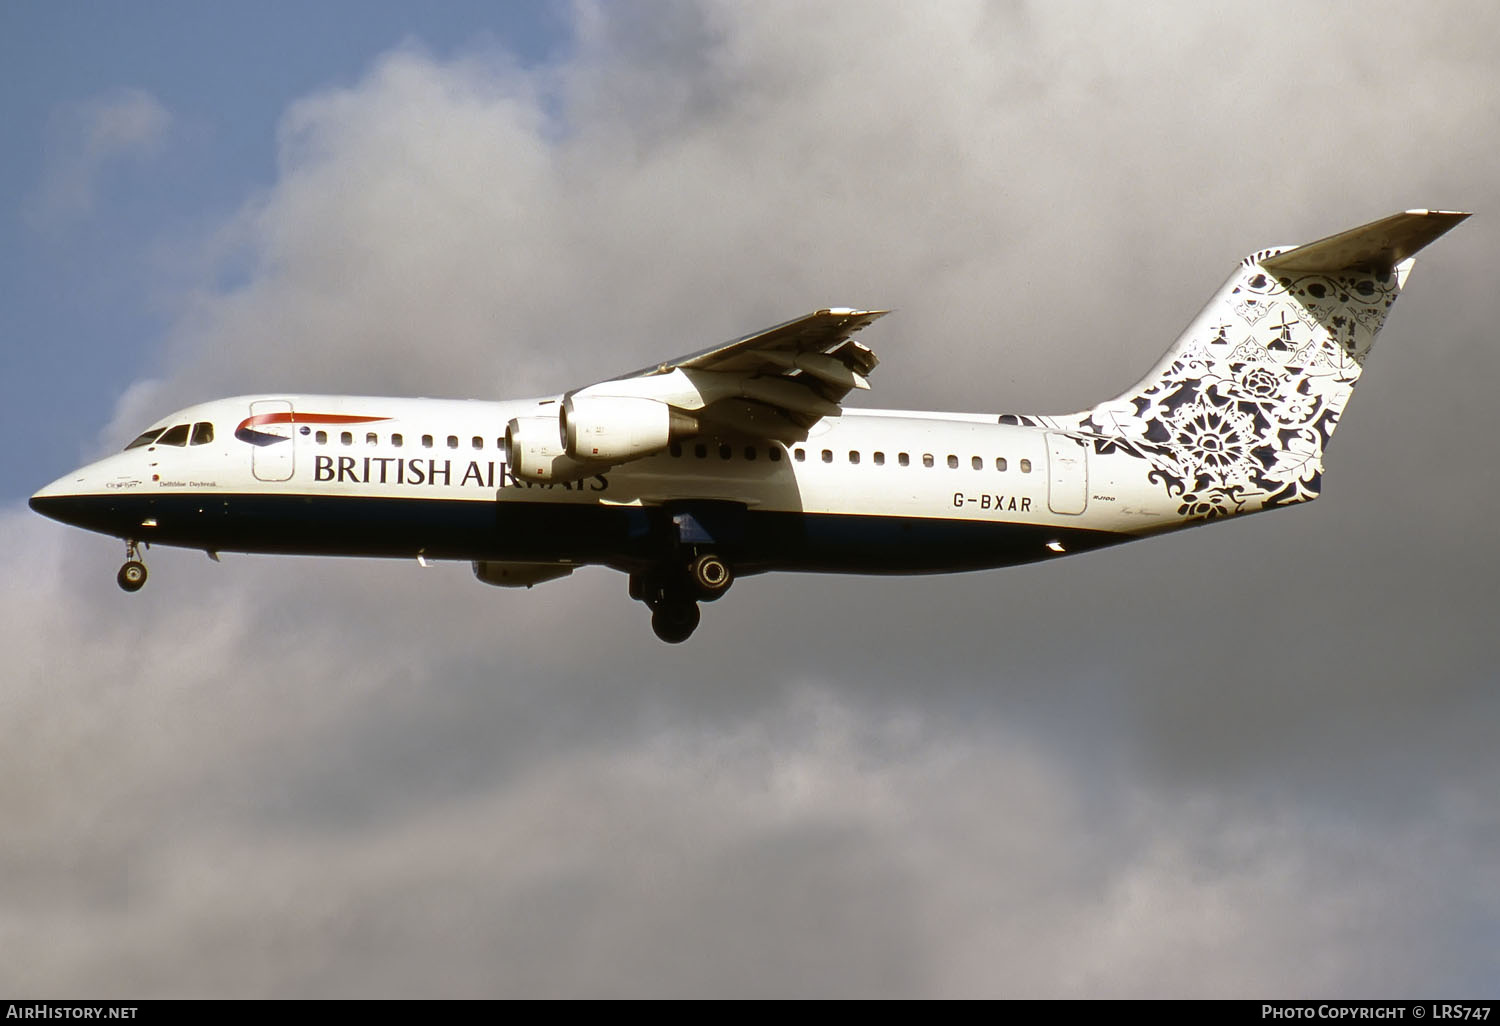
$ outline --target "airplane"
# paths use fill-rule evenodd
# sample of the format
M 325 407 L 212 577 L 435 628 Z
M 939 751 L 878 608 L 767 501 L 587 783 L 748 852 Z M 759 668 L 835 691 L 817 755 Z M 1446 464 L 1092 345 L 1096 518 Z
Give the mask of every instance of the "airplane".
M 650 607 L 654 632 L 665 643 L 685 642 L 700 623 L 699 603 L 720 599 L 737 577 L 773 571 L 914 575 L 979 570 L 1048 560 L 1234 516 L 1297 504 L 1319 496 L 1325 451 L 1417 252 L 1470 215 L 1460 212 L 1412 209 L 1302 246 L 1265 249 L 1248 256 L 1148 374 L 1120 396 L 1081 412 L 1056 416 L 846 408 L 845 397 L 867 388 L 878 358 L 852 337 L 888 311 L 830 307 L 741 338 L 565 393 L 516 401 L 441 400 L 277 393 L 220 399 L 165 416 L 118 452 L 57 479 L 29 499 L 37 513 L 127 542 L 118 584 L 133 593 L 147 581 L 140 550 L 153 544 L 222 551 L 469 561 L 482 583 L 527 588 L 596 564 L 628 573 L 630 596 Z

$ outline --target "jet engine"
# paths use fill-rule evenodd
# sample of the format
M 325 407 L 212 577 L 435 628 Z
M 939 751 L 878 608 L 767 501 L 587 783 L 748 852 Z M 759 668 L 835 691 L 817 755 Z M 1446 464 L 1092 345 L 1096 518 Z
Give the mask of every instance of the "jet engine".
M 660 451 L 672 441 L 697 434 L 700 426 L 694 417 L 657 400 L 638 397 L 573 395 L 564 400 L 561 414 L 562 438 L 566 454 L 576 460 L 615 463 L 625 462 Z
M 568 455 L 562 442 L 559 419 L 551 417 L 520 417 L 510 420 L 505 432 L 505 444 L 507 464 L 510 472 L 525 481 L 548 483 L 577 481 L 598 472 L 603 464 L 578 461 Z

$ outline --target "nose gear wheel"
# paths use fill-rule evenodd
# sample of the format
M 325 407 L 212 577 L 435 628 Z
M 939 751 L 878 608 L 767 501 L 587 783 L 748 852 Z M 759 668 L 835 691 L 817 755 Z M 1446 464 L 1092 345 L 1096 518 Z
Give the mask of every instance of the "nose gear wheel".
M 117 582 L 120 588 L 129 593 L 137 592 L 145 585 L 148 575 L 148 569 L 140 558 L 139 547 L 135 540 L 127 543 L 126 561 L 121 567 L 117 575 Z

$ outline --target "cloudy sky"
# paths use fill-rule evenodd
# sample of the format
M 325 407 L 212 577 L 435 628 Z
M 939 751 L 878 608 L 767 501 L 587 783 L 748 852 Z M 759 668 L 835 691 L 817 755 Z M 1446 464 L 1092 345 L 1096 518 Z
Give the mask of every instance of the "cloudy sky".
M 0 992 L 44 996 L 890 995 L 895 996 L 1495 996 L 1500 993 L 1500 688 L 1492 398 L 1499 375 L 1493 225 L 1500 214 L 1500 16 L 1475 4 L 684 3 L 203 5 L 9 4 L 0 7 L 0 349 L 5 455 L 0 476 L 0 678 Z M 685 646 L 659 644 L 619 576 L 597 569 L 521 594 L 481 587 L 462 566 L 152 552 L 150 587 L 129 597 L 112 583 L 122 546 L 32 515 L 28 494 L 186 403 L 261 389 L 498 397 L 564 389 L 832 304 L 897 308 L 862 338 L 882 356 L 871 406 L 1049 413 L 1085 408 L 1136 381 L 1246 252 L 1303 241 L 1420 205 L 1479 212 L 1421 258 L 1345 418 L 1317 504 L 1035 567 L 929 580 L 773 575 L 741 581 Z

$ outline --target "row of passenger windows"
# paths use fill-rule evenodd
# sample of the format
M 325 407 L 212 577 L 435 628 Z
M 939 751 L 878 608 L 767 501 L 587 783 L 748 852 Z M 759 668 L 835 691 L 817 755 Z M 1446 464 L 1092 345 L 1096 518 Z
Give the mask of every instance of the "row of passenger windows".
M 305 426 L 300 429 L 303 435 L 311 435 L 316 443 L 322 445 L 329 444 L 330 439 L 328 431 L 320 430 L 315 431 Z M 355 432 L 343 431 L 338 434 L 339 444 L 350 446 L 355 444 Z M 377 432 L 367 432 L 364 436 L 364 444 L 371 447 L 377 446 L 380 442 Z M 448 435 L 445 440 L 446 448 L 458 450 L 461 446 L 460 436 Z M 425 434 L 420 437 L 420 445 L 425 448 L 433 448 L 436 444 L 435 436 L 429 434 Z M 487 440 L 480 436 L 473 436 L 470 440 L 470 447 L 475 450 L 483 450 Z M 390 437 L 390 446 L 398 448 L 404 447 L 404 436 L 400 433 L 393 433 Z M 496 448 L 504 449 L 504 438 L 496 438 Z
M 728 444 L 721 444 L 716 447 L 719 458 L 725 460 L 733 459 L 735 448 Z M 701 459 L 708 458 L 709 446 L 701 442 L 691 447 L 694 457 Z M 783 457 L 783 449 L 773 445 L 765 454 L 771 462 L 780 462 Z M 744 446 L 743 455 L 746 460 L 756 460 L 760 452 L 757 446 Z M 681 458 L 684 454 L 684 446 L 679 443 L 672 443 L 668 449 L 670 456 Z
M 304 426 L 301 430 L 304 435 L 310 434 L 318 445 L 330 444 L 329 433 L 323 430 L 316 431 Z M 736 451 L 732 445 L 722 444 L 715 447 L 718 457 L 723 460 L 733 459 Z M 702 442 L 691 446 L 691 454 L 698 459 L 708 458 L 711 448 Z M 764 452 L 768 461 L 779 462 L 783 457 L 783 450 L 777 446 L 772 446 Z M 355 445 L 355 432 L 344 431 L 339 433 L 338 442 L 345 446 Z M 743 457 L 747 460 L 756 460 L 762 452 L 757 446 L 744 446 Z M 669 448 L 671 457 L 680 458 L 689 450 L 680 443 L 672 443 Z M 877 466 L 886 465 L 887 457 L 884 451 L 873 451 L 870 461 Z M 456 435 L 448 435 L 444 441 L 448 449 L 461 449 L 461 438 Z M 929 468 L 936 466 L 936 457 L 928 452 L 920 456 L 921 466 Z M 422 448 L 436 447 L 436 438 L 429 433 L 419 436 Z M 473 435 L 468 442 L 473 450 L 483 450 L 487 439 Z M 995 457 L 994 470 L 1004 473 L 1010 468 L 1006 457 Z M 896 463 L 903 467 L 911 465 L 912 457 L 908 452 L 896 453 Z M 365 445 L 372 447 L 380 444 L 377 432 L 366 432 L 364 438 Z M 856 465 L 863 461 L 860 450 L 850 450 L 847 454 L 848 463 Z M 951 470 L 960 468 L 960 457 L 950 453 L 946 458 L 946 464 Z M 985 459 L 979 456 L 971 456 L 969 463 L 975 471 L 984 469 Z M 394 432 L 390 437 L 391 447 L 404 447 L 404 435 Z M 1032 473 L 1032 462 L 1024 457 L 1017 463 L 1021 473 Z M 823 449 L 820 454 L 822 463 L 834 463 L 835 455 L 831 449 Z M 792 451 L 795 461 L 806 462 L 807 450 L 799 446 Z M 504 437 L 496 439 L 496 448 L 504 449 Z M 211 425 L 197 425 L 208 428 L 208 441 L 212 438 Z M 162 444 L 183 444 L 183 442 L 163 442 Z M 200 444 L 195 434 L 193 444 Z
M 178 446 L 211 444 L 214 437 L 213 425 L 207 421 L 193 424 L 179 424 L 166 429 L 155 428 L 140 435 L 127 446 L 127 450 L 152 444 Z M 318 445 L 329 445 L 329 432 L 302 426 L 301 433 L 305 436 L 310 434 Z M 709 458 L 709 445 L 697 442 L 691 449 L 693 456 L 699 459 Z M 734 458 L 734 447 L 721 443 L 716 448 L 719 459 L 728 460 Z M 765 455 L 772 462 L 779 462 L 784 457 L 780 446 L 770 446 Z M 338 442 L 345 446 L 355 445 L 355 432 L 339 432 Z M 746 460 L 756 460 L 761 451 L 754 445 L 744 447 L 743 455 Z M 484 450 L 486 439 L 481 436 L 472 436 L 468 442 L 473 450 Z M 456 435 L 447 435 L 445 441 L 447 449 L 460 449 L 462 440 Z M 375 447 L 380 443 L 377 432 L 366 432 L 364 438 L 365 446 Z M 422 434 L 419 441 L 423 448 L 435 448 L 436 440 L 432 434 Z M 883 451 L 873 451 L 870 461 L 877 466 L 885 465 L 887 457 Z M 680 443 L 673 443 L 669 448 L 670 455 L 677 458 L 684 457 L 685 447 Z M 906 451 L 895 454 L 897 463 L 903 467 L 911 465 L 911 456 Z M 858 449 L 847 452 L 848 464 L 861 464 L 862 454 Z M 994 469 L 1003 473 L 1009 469 L 1006 457 L 995 457 Z M 922 466 L 930 468 L 936 465 L 934 454 L 926 453 L 920 456 Z M 973 470 L 984 470 L 985 459 L 973 455 L 969 460 Z M 391 447 L 404 447 L 404 435 L 394 432 L 390 437 Z M 833 464 L 836 455 L 829 448 L 820 453 L 822 463 Z M 945 462 L 950 469 L 958 469 L 961 461 L 957 455 L 948 454 Z M 792 451 L 795 461 L 806 462 L 808 450 L 798 447 Z M 1020 473 L 1032 472 L 1031 460 L 1023 458 L 1018 463 Z M 504 449 L 504 437 L 496 439 L 496 448 Z
M 994 470 L 1005 473 L 1009 467 L 1007 457 L 995 457 L 994 462 Z M 971 457 L 969 461 L 973 470 L 977 471 L 985 469 L 985 458 L 976 455 Z M 945 463 L 949 469 L 958 469 L 961 464 L 960 457 L 954 454 L 947 454 Z M 936 465 L 936 457 L 930 453 L 921 454 L 922 467 L 931 468 Z M 859 450 L 850 450 L 847 454 L 848 463 L 856 465 L 861 463 L 862 456 Z M 1018 464 L 1020 473 L 1032 473 L 1032 461 L 1028 458 L 1022 458 Z M 886 463 L 886 453 L 876 450 L 872 455 L 872 462 L 879 467 Z M 833 463 L 836 457 L 832 450 L 824 449 L 820 452 L 822 463 Z M 910 453 L 901 452 L 896 455 L 899 466 L 909 466 L 911 461 Z M 806 452 L 799 448 L 793 451 L 795 459 L 800 462 L 806 460 Z
M 214 437 L 213 425 L 207 421 L 193 424 L 180 424 L 165 429 L 155 428 L 142 434 L 126 446 L 127 450 L 152 444 L 178 446 L 211 444 Z M 311 435 L 318 445 L 329 444 L 329 432 L 301 426 L 303 436 Z M 734 458 L 734 447 L 721 443 L 716 448 L 719 459 L 728 460 Z M 702 443 L 692 445 L 692 455 L 699 459 L 709 458 L 709 445 Z M 765 453 L 770 462 L 779 462 L 783 457 L 783 448 L 773 445 Z M 345 446 L 355 445 L 355 432 L 339 432 L 338 442 Z M 473 450 L 484 450 L 486 439 L 481 436 L 472 436 L 468 442 Z M 755 446 L 744 446 L 743 455 L 746 460 L 757 460 L 760 450 Z M 379 436 L 375 431 L 364 434 L 364 445 L 371 447 L 379 445 Z M 422 434 L 419 441 L 423 448 L 435 448 L 436 440 L 432 434 Z M 870 461 L 877 466 L 885 465 L 887 456 L 883 451 L 873 451 Z M 458 435 L 447 435 L 445 441 L 447 449 L 460 449 L 461 441 Z M 675 458 L 684 457 L 685 447 L 680 443 L 671 443 L 669 454 Z M 847 452 L 848 464 L 861 464 L 862 454 L 858 449 Z M 808 450 L 798 447 L 791 451 L 796 462 L 806 462 Z M 925 453 L 920 456 L 922 466 L 930 468 L 937 464 L 933 454 Z M 1009 469 L 1006 457 L 995 457 L 994 470 L 1004 472 Z M 394 432 L 390 437 L 391 447 L 404 447 L 404 435 Z M 970 465 L 976 471 L 984 469 L 985 461 L 981 456 L 971 456 Z M 901 467 L 910 466 L 911 455 L 901 451 L 895 458 Z M 826 464 L 834 463 L 835 455 L 831 449 L 822 449 L 821 461 Z M 951 469 L 959 469 L 960 457 L 949 453 L 945 464 Z M 1031 473 L 1032 462 L 1024 457 L 1018 464 L 1021 473 Z M 496 439 L 496 448 L 505 449 L 502 437 Z
M 727 444 L 720 444 L 717 448 L 717 456 L 724 461 L 734 458 L 735 448 Z M 709 446 L 699 442 L 691 447 L 692 455 L 699 459 L 709 458 Z M 873 451 L 870 461 L 877 466 L 885 466 L 888 457 L 884 451 Z M 681 443 L 673 443 L 669 448 L 670 456 L 681 458 L 687 450 Z M 896 463 L 903 467 L 911 465 L 911 453 L 900 452 L 896 454 Z M 936 466 L 936 456 L 925 452 L 920 458 L 922 466 L 930 468 Z M 1010 468 L 1006 457 L 995 457 L 994 469 L 1003 473 Z M 807 461 L 807 450 L 800 446 L 792 450 L 793 457 L 798 463 Z M 858 450 L 850 450 L 847 454 L 848 463 L 856 465 L 862 462 L 862 453 Z M 745 446 L 743 453 L 746 460 L 757 460 L 759 450 L 754 446 Z M 982 470 L 985 466 L 985 459 L 979 456 L 972 456 L 969 461 L 973 470 Z M 782 460 L 782 449 L 772 446 L 766 454 L 772 462 Z M 1021 473 L 1032 473 L 1032 461 L 1024 457 L 1017 463 Z M 829 449 L 822 449 L 821 461 L 829 465 L 835 461 L 835 453 Z M 945 457 L 949 469 L 959 469 L 960 457 L 950 454 Z
M 995 457 L 993 463 L 995 471 L 1006 472 L 1009 468 L 1009 460 L 1004 457 Z M 921 466 L 928 468 L 936 467 L 936 457 L 930 453 L 925 453 L 920 456 Z M 970 467 L 976 471 L 985 469 L 985 458 L 976 455 L 969 458 Z M 886 454 L 880 450 L 871 453 L 871 460 L 875 466 L 883 466 L 886 462 Z M 904 468 L 912 463 L 910 453 L 900 452 L 896 454 L 896 463 Z M 949 453 L 946 457 L 946 466 L 950 469 L 959 469 L 961 462 L 960 457 Z M 1018 461 L 1019 472 L 1027 474 L 1032 473 L 1032 461 L 1028 458 L 1023 458 Z M 850 450 L 847 454 L 848 463 L 854 465 L 861 464 L 862 456 L 859 450 Z M 822 463 L 829 464 L 836 460 L 833 450 L 823 449 L 820 454 Z M 793 454 L 798 463 L 807 460 L 806 451 L 798 447 Z
M 190 444 L 195 446 L 211 443 L 214 437 L 213 425 L 208 422 L 199 422 L 194 424 L 179 424 L 166 429 L 154 428 L 140 435 L 126 446 L 126 451 L 152 444 L 182 447 Z

